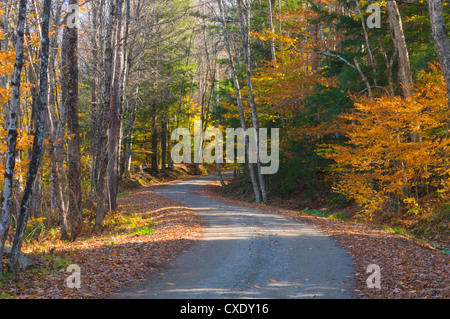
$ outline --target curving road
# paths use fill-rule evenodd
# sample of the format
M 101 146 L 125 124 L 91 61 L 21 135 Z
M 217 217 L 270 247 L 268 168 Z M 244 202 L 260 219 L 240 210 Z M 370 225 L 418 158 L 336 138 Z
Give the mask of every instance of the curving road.
M 154 274 L 138 286 L 121 292 L 115 298 L 144 298 L 185 299 L 224 298 L 228 299 L 243 298 L 352 298 L 353 285 L 352 278 L 354 273 L 353 262 L 349 254 L 328 237 L 311 225 L 299 222 L 280 215 L 202 196 L 195 192 L 202 186 L 217 178 L 216 176 L 206 176 L 158 188 L 155 192 L 186 205 L 197 212 L 207 225 L 206 230 L 198 242 L 173 261 L 159 274 Z

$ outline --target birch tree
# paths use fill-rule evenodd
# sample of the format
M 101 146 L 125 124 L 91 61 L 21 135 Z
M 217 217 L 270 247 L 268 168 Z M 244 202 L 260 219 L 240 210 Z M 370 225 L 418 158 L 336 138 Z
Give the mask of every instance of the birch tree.
M 14 72 L 11 85 L 12 91 L 8 120 L 8 132 L 7 149 L 4 179 L 4 184 L 2 198 L 2 213 L 0 223 L 0 271 L 2 271 L 4 246 L 9 229 L 11 217 L 11 208 L 13 184 L 13 177 L 15 165 L 16 150 L 18 131 L 17 132 L 18 120 L 18 114 L 20 99 L 21 74 L 23 66 L 24 48 L 24 35 L 26 19 L 27 5 L 27 0 L 20 0 L 19 4 L 18 21 L 16 30 L 15 59 Z
M 261 172 L 260 148 L 259 127 L 258 112 L 257 114 L 256 106 L 251 77 L 251 66 L 250 62 L 251 57 L 250 52 L 250 45 L 249 41 L 250 37 L 250 1 L 246 2 L 247 16 L 245 20 L 244 13 L 242 9 L 242 5 L 241 0 L 237 0 L 238 6 L 238 12 L 241 29 L 241 37 L 244 59 L 245 68 L 246 74 L 247 85 L 249 93 L 249 103 L 252 114 L 252 123 L 255 130 L 256 144 L 257 170 L 257 174 L 261 193 L 263 202 L 267 202 L 267 194 L 264 177 Z
M 45 135 L 46 118 L 46 114 L 48 94 L 47 90 L 48 86 L 48 71 L 49 43 L 49 24 L 52 0 L 45 0 L 43 8 L 44 9 L 42 23 L 41 55 L 40 80 L 39 98 L 38 111 L 36 125 L 36 130 L 34 138 L 32 156 L 27 176 L 27 180 L 21 204 L 13 245 L 11 250 L 10 265 L 13 274 L 17 274 L 19 257 L 21 247 L 24 237 L 24 233 L 30 211 L 29 206 L 33 191 L 33 185 L 41 162 L 41 158 L 43 154 L 43 143 Z
M 220 22 L 222 30 L 225 46 L 227 52 L 229 65 L 236 94 L 236 100 L 238 107 L 239 116 L 241 127 L 245 132 L 246 128 L 245 118 L 243 110 L 242 98 L 240 86 L 235 69 L 234 65 L 234 61 L 231 50 L 229 40 L 227 29 L 227 25 L 224 10 L 224 6 L 222 0 L 218 0 L 218 5 L 220 13 Z M 255 197 L 255 202 L 259 204 L 261 200 L 261 196 L 257 178 L 253 164 L 248 160 L 248 165 L 249 173 Z M 246 152 L 249 160 L 249 147 L 247 142 L 245 142 L 246 146 Z

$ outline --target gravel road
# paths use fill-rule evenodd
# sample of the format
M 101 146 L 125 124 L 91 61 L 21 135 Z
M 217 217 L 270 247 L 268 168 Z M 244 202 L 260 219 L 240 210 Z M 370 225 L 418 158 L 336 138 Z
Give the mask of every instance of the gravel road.
M 285 299 L 292 298 L 352 298 L 354 267 L 349 253 L 342 249 L 337 243 L 314 227 L 277 214 L 203 196 L 197 193 L 200 188 L 218 177 L 207 176 L 188 180 L 158 188 L 155 192 L 186 205 L 200 215 L 206 226 L 206 230 L 197 243 L 192 246 L 158 273 L 151 275 L 148 279 L 137 286 L 119 293 L 115 298 L 158 298 L 170 299 L 269 298 Z

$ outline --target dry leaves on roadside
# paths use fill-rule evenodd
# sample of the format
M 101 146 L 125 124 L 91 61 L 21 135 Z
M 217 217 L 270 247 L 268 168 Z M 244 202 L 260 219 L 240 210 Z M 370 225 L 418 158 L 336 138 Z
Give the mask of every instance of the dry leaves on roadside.
M 59 271 L 42 271 L 42 269 L 54 269 L 46 264 L 47 260 L 45 254 L 32 256 L 39 263 L 38 268 L 22 272 L 17 282 L 9 281 L 2 286 L 2 293 L 19 298 L 104 298 L 118 289 L 133 285 L 144 279 L 150 274 L 169 262 L 182 252 L 200 236 L 203 228 L 200 220 L 195 213 L 184 206 L 176 202 L 155 194 L 151 192 L 151 188 L 140 188 L 131 191 L 124 197 L 119 199 L 119 210 L 105 220 L 106 229 L 101 236 L 86 235 L 72 243 L 61 243 L 54 251 L 54 256 L 58 256 L 57 260 L 64 263 Z M 69 263 L 77 264 L 80 268 L 81 287 L 71 289 L 66 286 L 65 281 L 70 274 L 66 272 L 66 268 Z M 55 261 L 54 257 L 49 263 Z
M 299 221 L 310 223 L 334 239 L 345 249 L 350 253 L 355 263 L 356 272 L 354 276 L 355 281 L 354 294 L 357 298 L 431 298 L 435 299 L 450 298 L 450 255 L 434 249 L 429 245 L 403 235 L 398 235 L 366 225 L 352 222 L 346 222 L 307 214 L 292 210 L 284 209 L 266 204 L 254 204 L 224 197 L 219 192 L 220 187 L 218 181 L 204 187 L 201 191 L 202 195 L 230 201 L 243 205 L 255 207 L 260 209 L 285 215 Z M 370 274 L 365 272 L 370 264 L 376 264 L 380 266 L 381 289 L 373 288 L 368 288 L 366 281 Z

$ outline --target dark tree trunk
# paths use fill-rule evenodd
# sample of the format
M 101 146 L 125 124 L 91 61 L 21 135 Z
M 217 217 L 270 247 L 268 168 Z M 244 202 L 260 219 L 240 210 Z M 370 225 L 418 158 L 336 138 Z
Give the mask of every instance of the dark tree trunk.
M 157 119 L 157 115 L 156 117 L 157 110 L 156 103 L 153 104 L 152 113 L 152 126 L 151 147 L 151 170 L 152 174 L 154 174 L 158 173 L 158 161 L 157 154 L 158 140 Z
M 68 190 L 68 208 L 70 228 L 68 239 L 72 241 L 75 240 L 77 233 L 76 229 L 81 220 L 81 216 L 82 210 L 81 205 L 82 201 L 81 194 L 81 172 L 80 163 L 81 159 L 80 146 L 80 134 L 78 108 L 78 28 L 66 28 L 67 41 L 66 68 L 63 72 L 67 74 L 67 84 L 63 86 L 67 88 L 67 100 L 62 102 L 67 106 L 67 132 L 70 137 L 68 141 L 68 157 L 67 168 Z M 69 0 L 69 4 L 78 4 L 78 0 Z
M 161 125 L 161 136 L 160 140 L 161 146 L 161 170 L 165 170 L 166 169 L 167 157 L 167 121 L 164 119 Z
M 96 232 L 100 232 L 103 226 L 103 222 L 110 205 L 109 194 L 107 184 L 108 152 L 109 137 L 108 132 L 110 124 L 112 101 L 111 95 L 112 91 L 114 68 L 114 54 L 112 41 L 113 29 L 115 25 L 116 7 L 114 0 L 110 5 L 109 21 L 106 27 L 107 31 L 106 37 L 105 52 L 103 98 L 102 104 L 98 114 L 97 141 L 95 156 L 94 167 L 95 190 L 96 196 L 96 215 L 94 229 Z
M 45 0 L 42 27 L 41 53 L 40 84 L 40 97 L 39 102 L 35 136 L 34 135 L 32 158 L 29 167 L 26 184 L 20 208 L 15 237 L 11 251 L 10 266 L 13 273 L 17 274 L 20 251 L 24 236 L 24 232 L 30 212 L 29 206 L 33 190 L 33 186 L 39 167 L 43 153 L 43 144 L 46 122 L 46 115 L 48 92 L 47 94 L 48 82 L 48 71 L 49 41 L 49 23 L 51 7 L 51 0 Z

